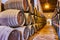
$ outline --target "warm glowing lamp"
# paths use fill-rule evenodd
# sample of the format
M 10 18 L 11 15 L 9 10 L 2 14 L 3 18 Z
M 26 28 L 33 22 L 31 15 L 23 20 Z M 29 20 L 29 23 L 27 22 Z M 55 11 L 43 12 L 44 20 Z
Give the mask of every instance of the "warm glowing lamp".
M 50 8 L 50 4 L 49 3 L 45 3 L 44 7 L 45 9 L 49 9 Z

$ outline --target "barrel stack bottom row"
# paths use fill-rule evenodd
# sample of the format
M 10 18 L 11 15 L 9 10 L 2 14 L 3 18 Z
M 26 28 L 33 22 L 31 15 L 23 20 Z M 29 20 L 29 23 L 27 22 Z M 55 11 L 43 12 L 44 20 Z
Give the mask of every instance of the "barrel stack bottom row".
M 45 24 L 46 23 L 43 23 L 45 21 L 41 21 L 42 23 L 36 23 L 32 21 L 36 21 L 35 20 L 34 16 L 30 17 L 32 16 L 28 14 L 30 13 L 25 13 L 25 15 L 22 11 L 15 9 L 8 9 L 10 10 L 6 10 L 0 13 L 0 40 L 28 40 L 28 38 L 41 29 Z M 30 24 L 33 23 L 35 24 Z M 41 20 L 41 19 L 40 18 L 40 20 Z M 26 27 L 26 25 L 27 25 L 27 26 Z

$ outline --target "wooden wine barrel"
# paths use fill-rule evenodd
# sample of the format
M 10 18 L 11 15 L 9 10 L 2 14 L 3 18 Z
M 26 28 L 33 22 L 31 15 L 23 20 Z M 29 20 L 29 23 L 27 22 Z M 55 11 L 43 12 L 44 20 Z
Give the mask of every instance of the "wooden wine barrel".
M 33 5 L 34 1 L 35 0 L 29 0 L 28 0 L 29 10 L 33 15 L 34 11 L 34 7 L 33 6 L 35 5 Z M 31 2 L 32 1 L 33 1 L 33 3 Z
M 0 13 L 0 25 L 5 25 L 15 27 L 19 26 L 23 26 L 25 24 L 25 20 L 23 12 L 19 11 L 21 10 L 12 9 L 8 9 L 10 10 L 6 10 Z
M 37 21 L 38 23 L 43 22 L 43 18 L 41 17 L 37 17 Z
M 36 15 L 35 17 L 35 22 L 36 24 L 38 19 Z
M 31 25 L 26 26 L 29 28 L 29 36 L 32 36 L 34 33 L 34 27 Z
M 43 28 L 44 27 L 44 23 L 38 23 L 39 30 Z
M 38 23 L 35 23 L 35 26 L 38 32 L 39 28 Z
M 38 10 L 36 15 L 38 16 L 41 16 L 41 12 L 39 11 Z
M 38 31 L 43 28 L 46 24 L 47 23 L 42 22 L 44 23 L 35 23 L 35 26 L 37 30 Z
M 36 17 L 37 13 L 37 10 L 34 6 L 34 14 Z
M 38 23 L 46 22 L 46 18 L 45 17 L 41 17 L 35 16 L 35 20 L 36 18 L 35 22 Z
M 22 35 L 22 40 L 28 40 L 29 34 L 29 28 L 25 26 L 17 28 L 15 28 L 16 30 L 21 31 Z
M 33 25 L 35 22 L 35 20 L 34 15 L 31 15 L 32 23 Z
M 32 25 L 34 28 L 34 32 L 36 33 L 37 32 L 37 28 L 34 23 L 33 25 L 32 23 Z
M 7 9 L 17 9 L 26 11 L 30 9 L 29 8 L 28 1 L 26 0 L 12 0 L 14 1 L 9 0 L 4 4 L 4 8 Z
M 0 40 L 21 40 L 21 39 L 20 36 L 21 38 L 21 33 L 18 31 L 11 28 L 7 26 L 0 26 Z
M 24 13 L 25 17 L 25 23 L 26 21 L 25 25 L 30 25 L 32 21 L 31 22 L 32 18 L 31 20 L 31 15 L 28 13 Z
M 41 30 L 40 29 L 40 25 L 37 23 L 35 23 L 36 32 L 37 31 Z

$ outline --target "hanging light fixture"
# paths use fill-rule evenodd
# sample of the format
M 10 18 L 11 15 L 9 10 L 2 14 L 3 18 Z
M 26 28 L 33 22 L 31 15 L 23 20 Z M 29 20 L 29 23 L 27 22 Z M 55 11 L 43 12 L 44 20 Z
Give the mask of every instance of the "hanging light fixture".
M 46 0 L 46 3 L 44 5 L 44 9 L 49 9 L 50 7 L 50 3 L 49 5 L 48 0 Z
M 50 6 L 47 2 L 44 6 L 45 9 L 49 9 L 50 7 Z

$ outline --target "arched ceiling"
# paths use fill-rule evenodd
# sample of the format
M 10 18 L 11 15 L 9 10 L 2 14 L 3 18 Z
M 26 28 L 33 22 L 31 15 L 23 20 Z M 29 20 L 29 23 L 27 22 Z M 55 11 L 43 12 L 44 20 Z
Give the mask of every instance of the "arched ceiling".
M 44 12 L 53 12 L 56 7 L 57 1 L 58 0 L 40 0 L 41 5 Z M 47 1 L 50 5 L 51 6 L 49 10 L 44 9 L 44 5 L 46 2 Z

